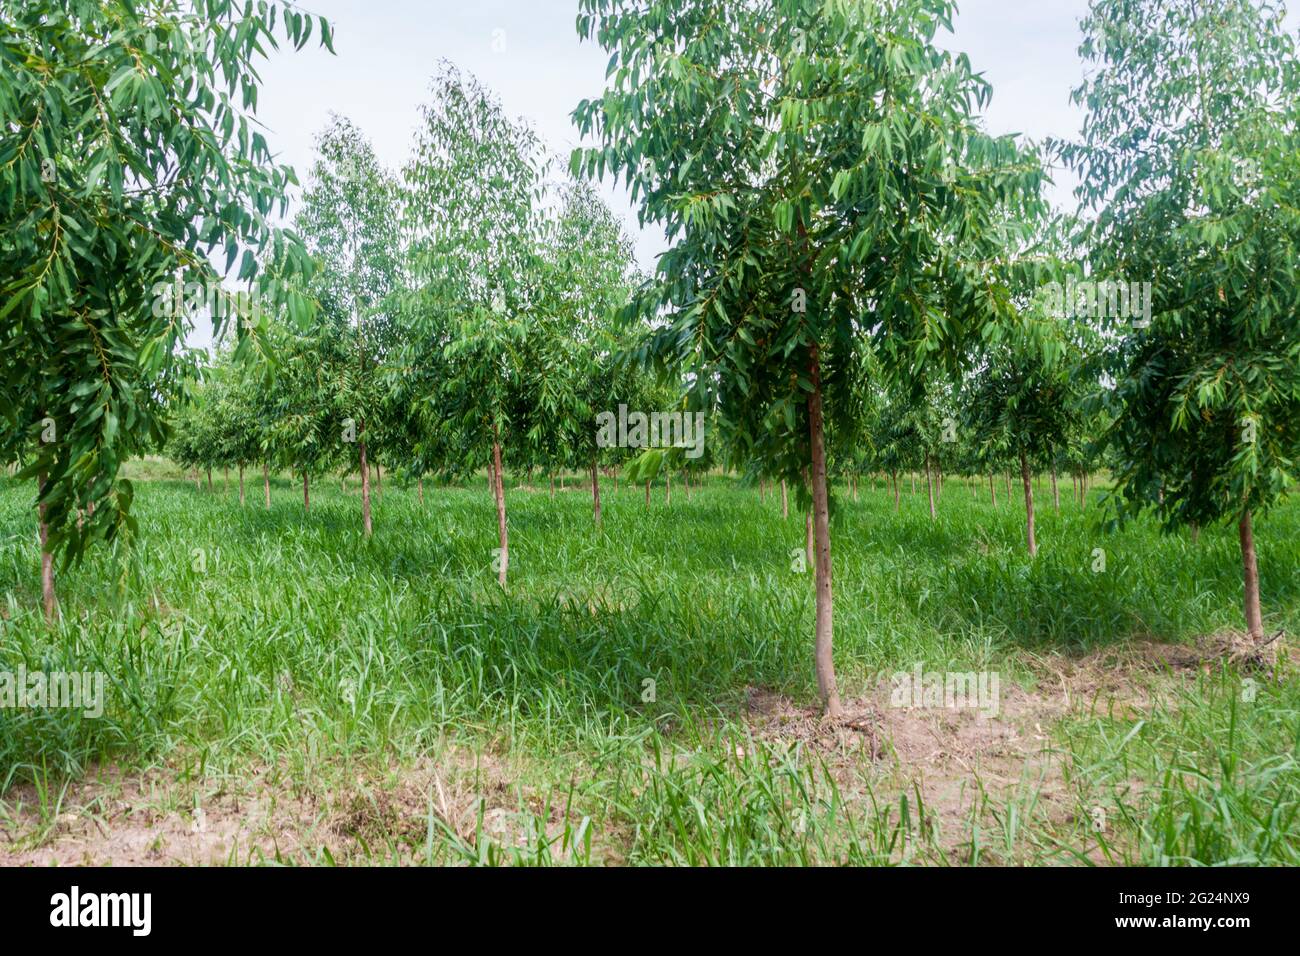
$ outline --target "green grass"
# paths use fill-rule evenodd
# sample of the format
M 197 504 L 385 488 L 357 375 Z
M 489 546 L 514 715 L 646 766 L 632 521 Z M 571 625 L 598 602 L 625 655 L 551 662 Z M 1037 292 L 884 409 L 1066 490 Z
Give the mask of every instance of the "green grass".
M 140 482 L 135 507 L 141 531 L 133 547 L 98 548 L 82 566 L 58 575 L 63 621 L 52 633 L 41 622 L 31 486 L 0 478 L 0 669 L 104 670 L 110 682 L 105 717 L 90 721 L 68 711 L 0 710 L 0 818 L 36 801 L 49 819 L 71 779 L 102 763 L 188 775 L 238 775 L 249 766 L 278 767 L 297 790 L 350 788 L 378 821 L 349 844 L 349 860 L 755 864 L 926 862 L 1297 862 L 1300 855 L 1300 699 L 1295 680 L 1262 684 L 1249 705 L 1237 699 L 1242 675 L 1227 671 L 1168 683 L 1144 717 L 1074 713 L 1051 728 L 1074 814 L 1048 813 L 1030 776 L 1011 792 L 983 792 L 957 840 L 938 840 L 925 797 L 864 759 L 830 765 L 814 747 L 754 737 L 744 715 L 746 688 L 767 688 L 812 709 L 812 575 L 791 572 L 791 553 L 803 545 L 802 516 L 781 520 L 779 499 L 716 477 L 689 499 L 676 481 L 669 507 L 659 486 L 647 513 L 641 489 L 604 490 L 604 530 L 594 530 L 588 494 L 508 491 L 512 551 L 508 594 L 495 588 L 493 503 L 483 482 L 416 493 L 387 478 L 371 541 L 362 541 L 355 479 L 345 496 L 334 478 L 314 482 L 311 514 L 303 515 L 299 486 L 277 478 L 270 512 L 262 508 L 260 474 L 250 474 L 248 505 L 241 509 L 233 491 L 210 495 L 179 479 Z M 1045 482 L 1038 499 L 1040 557 L 1031 563 L 1023 551 L 1023 506 L 947 481 L 937 522 L 930 523 L 923 491 L 895 513 L 892 494 L 864 483 L 858 503 L 841 493 L 833 523 L 836 663 L 846 696 L 866 695 L 882 675 L 913 667 L 993 671 L 1034 691 L 1043 656 L 1123 648 L 1138 636 L 1178 642 L 1240 625 L 1240 564 L 1233 532 L 1207 528 L 1197 544 L 1138 523 L 1113 536 L 1096 526 L 1100 507 L 1081 514 L 1066 493 L 1056 515 Z M 387 826 L 377 797 L 356 780 L 400 780 L 405 768 L 448 764 L 452 747 L 509 768 L 525 839 L 493 839 L 483 800 L 467 824 L 452 826 L 432 784 L 417 787 L 418 825 Z M 1292 503 L 1257 523 L 1263 595 L 1269 628 L 1300 626 L 1300 509 Z M 321 844 L 298 859 L 331 863 L 340 849 Z M 1094 835 L 1087 814 L 1103 805 L 1109 826 Z M 1094 548 L 1106 550 L 1106 571 L 1093 573 Z

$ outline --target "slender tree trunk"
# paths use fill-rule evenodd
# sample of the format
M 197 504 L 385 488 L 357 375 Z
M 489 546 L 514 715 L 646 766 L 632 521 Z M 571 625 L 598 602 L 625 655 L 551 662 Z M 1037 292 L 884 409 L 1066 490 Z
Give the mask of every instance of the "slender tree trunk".
M 1009 471 L 1004 475 L 1005 485 L 1005 490 L 1007 499 L 1010 500 L 1011 492 L 1011 472 Z
M 759 490 L 760 492 L 760 501 L 761 503 L 765 501 L 765 483 L 764 479 L 760 478 Z
M 911 492 L 912 496 L 916 496 L 916 472 L 910 473 L 911 488 Z
M 899 476 L 897 471 L 892 473 L 895 507 L 896 513 L 901 510 L 901 500 L 899 482 Z
M 645 507 L 647 511 L 650 509 L 651 489 L 651 483 L 648 479 L 645 483 Z
M 1190 527 L 1191 533 L 1191 541 L 1193 545 L 1197 544 L 1199 540 L 1200 530 L 1200 526 L 1198 522 L 1192 522 Z
M 223 495 L 228 494 L 229 488 L 229 470 L 228 466 L 223 466 Z
M 1057 479 L 1057 473 L 1055 464 L 1053 464 L 1051 470 L 1051 487 L 1054 509 L 1058 514 L 1060 510 L 1059 499 L 1059 493 Z
M 54 626 L 57 614 L 57 604 L 53 568 L 53 556 L 48 546 L 49 530 L 46 520 L 46 504 L 38 503 L 38 523 L 41 558 L 41 583 L 44 615 L 47 625 Z M 38 498 L 43 495 L 45 483 L 45 474 L 38 477 Z
M 268 511 L 271 506 L 271 497 L 269 479 L 269 464 L 264 461 L 263 465 L 264 483 L 265 506 Z
M 423 480 L 422 475 L 417 478 L 417 483 L 418 499 L 421 506 L 423 509 L 424 502 Z
M 370 495 L 369 466 L 365 440 L 363 436 L 358 442 L 360 463 L 363 533 L 365 537 L 370 537 L 372 533 L 372 516 Z M 361 426 L 362 435 L 364 435 L 364 421 Z
M 600 527 L 602 523 L 602 513 L 598 475 L 597 464 L 593 458 L 591 465 L 591 483 L 593 499 L 594 521 L 597 527 Z
M 499 438 L 495 438 L 493 445 L 494 494 L 496 506 L 500 554 L 498 577 L 499 584 L 503 590 L 506 588 L 509 559 L 508 528 L 502 476 L 501 453 Z M 494 437 L 498 434 L 494 425 Z
M 783 520 L 788 520 L 788 495 L 786 478 L 781 478 L 781 491 L 782 513 Z
M 936 469 L 936 505 L 941 507 L 941 503 L 944 475 L 941 462 L 936 461 L 935 465 Z
M 812 465 L 813 526 L 816 546 L 816 594 L 815 671 L 825 717 L 838 720 L 842 715 L 833 661 L 833 618 L 832 565 L 830 543 L 822 397 L 818 347 L 814 344 L 810 350 L 810 367 L 812 390 L 808 399 Z
M 209 494 L 212 494 L 214 490 L 213 487 L 212 473 L 210 468 L 206 469 L 207 487 Z
M 243 463 L 238 464 L 239 486 L 239 497 L 241 507 L 245 505 L 245 492 L 244 471 L 244 467 Z
M 992 506 L 996 508 L 997 503 L 994 477 L 992 471 L 989 474 L 989 483 Z
M 1080 479 L 1080 490 L 1081 510 L 1086 510 L 1088 490 L 1088 476 L 1085 472 Z
M 1035 521 L 1033 491 L 1033 486 L 1026 454 L 1022 449 L 1020 454 L 1021 472 L 1024 490 L 1026 513 L 1026 531 L 1028 551 L 1031 557 L 1036 556 L 1037 550 L 1035 531 Z
M 304 469 L 303 476 L 304 511 L 309 512 L 310 506 L 309 477 L 308 472 Z
M 927 490 L 930 515 L 932 522 L 936 519 L 935 499 L 935 493 L 932 476 L 930 455 L 927 453 L 925 457 L 926 481 Z
M 553 474 L 550 477 L 550 497 L 553 499 L 555 496 L 555 478 Z
M 1260 600 L 1257 558 L 1253 535 L 1252 516 L 1249 509 L 1243 511 L 1239 523 L 1240 548 L 1243 566 L 1244 592 L 1244 605 L 1247 634 L 1252 643 L 1258 644 L 1262 642 L 1264 637 Z

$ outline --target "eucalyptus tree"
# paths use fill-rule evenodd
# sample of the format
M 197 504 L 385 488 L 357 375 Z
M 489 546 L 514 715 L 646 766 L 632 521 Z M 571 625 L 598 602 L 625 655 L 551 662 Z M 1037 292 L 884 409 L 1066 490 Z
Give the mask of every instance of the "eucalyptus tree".
M 597 136 L 600 145 L 574 152 L 574 166 L 594 177 L 609 171 L 630 183 L 643 220 L 663 227 L 672 246 L 659 260 L 657 280 L 638 301 L 663 321 L 643 346 L 648 357 L 686 369 L 696 407 L 719 408 L 719 420 L 745 454 L 763 458 L 791 480 L 809 471 L 817 548 L 815 669 L 824 711 L 833 717 L 842 713 L 832 660 L 832 599 L 825 426 L 849 409 L 854 371 L 872 351 L 887 371 L 958 362 L 966 340 L 1003 312 L 1005 299 L 993 274 L 1018 217 L 1036 212 L 1043 175 L 1040 163 L 1012 138 L 993 138 L 983 133 L 971 110 L 988 102 L 989 88 L 965 59 L 939 50 L 934 37 L 955 11 L 950 0 L 902 0 L 884 5 L 833 0 L 765 0 L 733 5 L 704 0 L 581 0 L 577 30 L 612 53 L 604 95 L 581 103 L 574 113 L 581 133 Z
M 934 479 L 938 461 L 948 443 L 956 442 L 956 431 L 949 398 L 944 384 L 917 378 L 901 378 L 892 381 L 879 415 L 873 440 L 878 462 L 892 475 L 896 510 L 900 504 L 899 474 L 907 471 L 924 472 L 927 482 L 927 494 L 931 519 L 936 518 L 936 499 Z
M 316 140 L 317 156 L 294 223 L 318 266 L 310 285 L 320 303 L 320 316 L 314 332 L 319 344 L 319 355 L 335 386 L 334 402 L 344 422 L 351 424 L 340 437 L 345 445 L 356 444 L 361 484 L 362 524 L 366 537 L 372 533 L 369 461 L 375 430 L 382 434 L 381 410 L 391 407 L 384 390 L 388 380 L 379 367 L 395 356 L 399 331 L 390 310 L 393 295 L 402 285 L 402 253 L 400 225 L 401 192 L 397 180 L 378 161 L 369 142 L 353 123 L 334 115 Z
M 186 390 L 186 395 L 177 400 L 179 407 L 173 409 L 165 452 L 177 465 L 193 474 L 196 488 L 200 487 L 198 472 L 205 468 L 210 460 L 207 447 L 206 422 L 203 409 L 199 403 L 202 399 L 195 386 Z
M 545 327 L 537 315 L 541 253 L 540 214 L 546 167 L 539 138 L 525 122 L 508 118 L 497 99 L 474 78 L 445 64 L 432 80 L 430 101 L 423 106 L 412 159 L 405 169 L 405 220 L 412 288 L 401 310 L 416 345 L 405 353 L 404 363 L 427 362 L 417 375 L 436 367 L 443 377 L 424 399 L 423 418 L 444 435 L 437 442 L 446 448 L 446 430 L 453 429 L 462 448 L 460 466 L 476 467 L 486 458 L 490 470 L 497 515 L 499 547 L 495 561 L 501 586 L 506 587 L 509 559 L 508 527 L 502 470 L 503 444 L 526 455 L 526 440 L 538 408 L 535 371 Z
M 1037 346 L 1007 341 L 989 349 L 984 356 L 984 362 L 965 393 L 968 413 L 967 424 L 971 440 L 994 453 L 1010 453 L 1018 464 L 1024 494 L 1027 550 L 1031 558 L 1038 553 L 1032 475 L 1039 465 L 1053 460 L 1066 436 L 1072 431 L 1072 419 L 1081 399 L 1075 391 L 1075 367 L 1063 361 L 1047 361 Z
M 1080 51 L 1090 73 L 1073 98 L 1090 111 L 1081 142 L 1060 144 L 1061 155 L 1081 177 L 1076 196 L 1092 218 L 1082 236 L 1094 279 L 1152 283 L 1151 315 L 1107 315 L 1113 345 L 1113 422 L 1108 431 L 1120 515 L 1151 509 L 1167 527 L 1235 520 L 1240 538 L 1246 631 L 1257 644 L 1264 636 L 1253 518 L 1278 502 L 1294 479 L 1300 440 L 1300 148 L 1300 65 L 1279 4 L 1265 0 L 1094 0 L 1082 24 L 1084 38 Z
M 260 440 L 264 460 L 289 469 L 302 479 L 304 511 L 310 511 L 310 475 L 325 473 L 340 463 L 351 424 L 338 410 L 336 383 L 320 360 L 320 337 L 310 333 L 302 334 L 289 327 L 275 326 L 269 331 L 276 362 L 266 382 L 259 412 L 266 419 Z
M 534 369 L 538 407 L 530 437 L 546 446 L 545 461 L 589 472 L 595 524 L 601 524 L 599 465 L 603 450 L 598 441 L 597 415 L 637 401 L 640 371 L 624 354 L 635 338 L 618 321 L 619 312 L 626 304 L 637 281 L 632 245 L 617 217 L 586 182 L 576 180 L 566 185 L 558 215 L 550 222 L 542 257 L 537 311 L 541 324 L 543 361 Z
M 248 465 L 262 460 L 262 445 L 263 431 L 267 426 L 262 405 L 262 385 L 256 376 L 230 354 L 221 355 L 217 370 L 217 375 L 204 412 L 212 419 L 218 451 L 218 459 L 223 466 L 236 468 L 238 473 L 238 492 L 241 506 L 246 503 L 245 470 Z M 269 476 L 264 468 L 264 478 L 269 486 Z
M 255 65 L 281 33 L 298 48 L 309 42 L 314 27 L 325 46 L 332 44 L 329 25 L 281 2 L 82 0 L 0 0 L 0 364 L 7 370 L 0 387 L 4 463 L 23 461 L 22 475 L 38 479 L 45 613 L 54 616 L 52 553 L 63 549 L 66 562 L 79 559 L 89 542 L 131 528 L 132 484 L 117 476 L 123 460 L 163 443 L 168 400 L 177 394 L 189 354 L 179 347 L 193 319 L 188 313 L 156 308 L 155 285 L 180 278 L 216 288 L 221 275 L 208 254 L 222 252 L 225 271 L 280 298 L 300 314 L 308 308 L 271 275 L 270 261 L 283 278 L 306 267 L 295 237 L 275 227 L 274 210 L 283 213 L 293 170 L 274 162 L 270 148 L 252 120 L 260 84 Z M 85 505 L 88 513 L 84 521 L 72 520 Z

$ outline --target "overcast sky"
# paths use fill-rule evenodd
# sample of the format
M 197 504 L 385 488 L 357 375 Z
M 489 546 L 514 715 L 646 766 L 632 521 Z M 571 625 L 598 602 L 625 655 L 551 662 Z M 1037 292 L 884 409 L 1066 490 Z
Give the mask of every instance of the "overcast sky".
M 396 169 L 406 160 L 420 104 L 441 58 L 475 74 L 498 93 L 508 113 L 527 117 L 554 151 L 565 156 L 578 142 L 569 116 L 579 100 L 600 94 L 608 58 L 593 42 L 580 43 L 575 26 L 577 0 L 304 0 L 303 7 L 328 18 L 335 28 L 336 57 L 318 47 L 315 37 L 304 51 L 283 48 L 262 68 L 263 86 L 258 114 L 273 148 L 305 178 L 312 161 L 314 136 L 325 126 L 331 110 L 347 116 L 365 131 L 381 160 Z M 1083 114 L 1069 103 L 1069 92 L 1082 80 L 1078 23 L 1088 0 L 962 0 L 954 33 L 941 36 L 942 46 L 966 53 L 993 86 L 993 98 L 985 118 L 991 133 L 1023 133 L 1036 140 L 1078 135 Z M 607 199 L 625 216 L 643 268 L 651 269 L 664 244 L 662 234 L 640 231 L 626 197 L 607 187 Z M 1048 197 L 1058 206 L 1072 208 L 1073 179 L 1058 169 Z M 205 344 L 206 329 L 192 343 Z

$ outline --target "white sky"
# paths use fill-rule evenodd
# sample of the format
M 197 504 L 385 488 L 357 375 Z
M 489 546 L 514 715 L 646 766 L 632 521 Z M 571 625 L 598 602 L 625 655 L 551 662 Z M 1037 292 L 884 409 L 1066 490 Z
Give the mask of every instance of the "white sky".
M 326 17 L 334 25 L 336 57 L 320 48 L 315 35 L 301 52 L 285 46 L 263 66 L 258 118 L 267 128 L 271 147 L 305 179 L 313 157 L 313 137 L 324 127 L 331 110 L 348 117 L 367 133 L 381 161 L 396 169 L 406 160 L 418 112 L 440 58 L 471 72 L 498 93 L 508 113 L 527 117 L 554 151 L 566 157 L 578 140 L 569 116 L 579 101 L 601 93 L 608 56 L 593 42 L 580 43 L 575 26 L 577 0 L 304 0 L 303 8 Z M 994 89 L 986 120 L 990 133 L 1023 133 L 1036 140 L 1077 135 L 1083 114 L 1069 103 L 1069 91 L 1082 80 L 1078 24 L 1088 0 L 962 0 L 953 34 L 941 36 L 942 46 L 968 53 L 974 69 L 984 73 Z M 626 197 L 608 187 L 606 197 L 625 217 L 642 266 L 649 271 L 665 245 L 661 234 L 640 231 Z M 1048 195 L 1054 204 L 1072 209 L 1073 179 L 1058 169 Z M 207 345 L 210 329 L 197 329 L 192 345 Z

